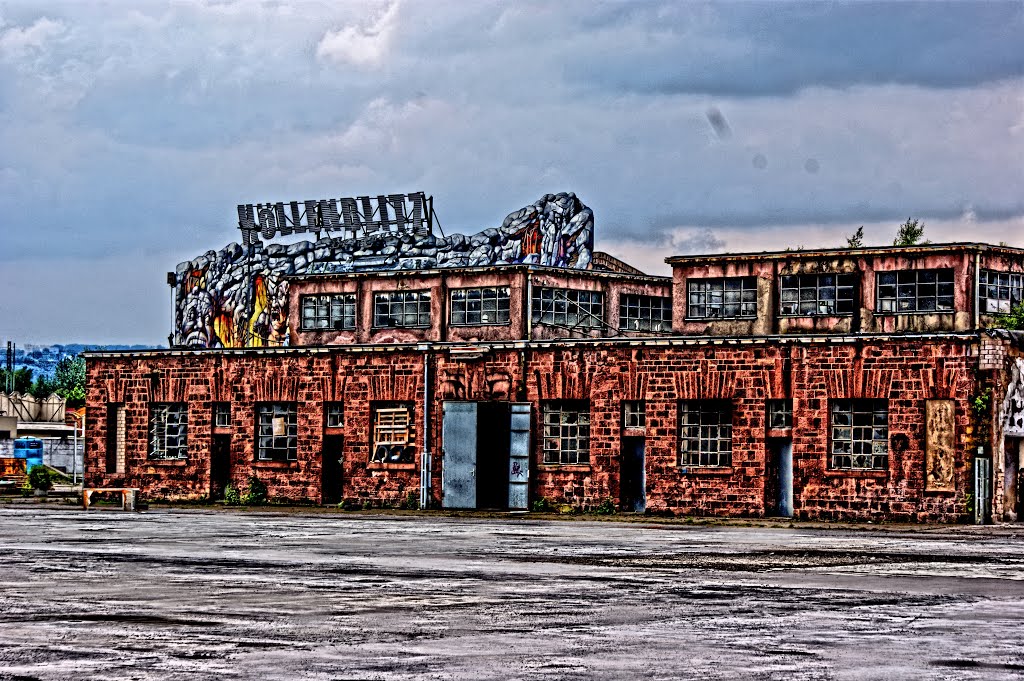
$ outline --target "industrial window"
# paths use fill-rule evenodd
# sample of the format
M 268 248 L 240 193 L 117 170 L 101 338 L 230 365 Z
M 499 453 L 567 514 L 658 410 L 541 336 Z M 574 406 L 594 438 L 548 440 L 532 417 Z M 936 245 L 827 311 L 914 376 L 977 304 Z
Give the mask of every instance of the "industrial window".
M 453 289 L 450 294 L 450 314 L 451 324 L 455 326 L 498 325 L 508 325 L 510 318 L 510 297 L 509 288 L 504 287 Z
M 149 454 L 150 459 L 187 459 L 187 403 L 155 403 L 150 405 Z
M 724 400 L 693 400 L 680 402 L 680 466 L 703 466 L 714 467 L 731 465 L 732 407 L 731 402 Z
M 374 316 L 373 327 L 378 328 L 424 328 L 430 326 L 430 318 L 431 296 L 430 291 L 405 291 L 379 292 L 374 294 Z
M 876 312 L 885 313 L 939 312 L 953 312 L 954 298 L 953 269 L 928 269 L 926 270 L 910 270 L 883 272 L 877 272 Z
M 621 294 L 620 298 L 619 311 L 619 328 L 623 330 L 638 331 L 652 331 L 657 332 L 670 331 L 672 324 L 672 302 L 670 297 L 629 294 Z
M 831 469 L 874 470 L 883 470 L 887 469 L 888 413 L 887 401 L 883 399 L 841 399 L 831 401 L 831 458 L 830 465 Z
M 784 316 L 835 316 L 852 315 L 854 311 L 854 288 L 857 275 L 851 274 L 802 274 L 781 276 L 781 301 L 780 314 Z
M 571 328 L 602 328 L 604 321 L 604 293 L 570 289 L 561 289 L 542 287 L 534 287 L 532 295 L 532 322 L 537 323 Z
M 740 318 L 754 318 L 757 313 L 757 277 L 750 276 L 706 279 L 691 279 L 687 280 L 688 294 L 687 317 L 695 319 Z
M 782 429 L 791 428 L 793 424 L 793 405 L 791 399 L 772 399 L 767 401 L 768 429 Z
M 297 459 L 297 405 L 293 402 L 281 402 L 257 404 L 257 459 L 263 461 L 292 461 Z
M 589 465 L 590 420 L 589 401 L 556 401 L 543 404 L 543 427 L 544 431 L 543 450 L 544 464 L 570 464 Z
M 982 269 L 979 274 L 979 296 L 980 308 L 983 313 L 1007 314 L 1014 307 L 1024 301 L 1024 274 L 994 271 Z
M 326 404 L 326 427 L 331 428 L 338 428 L 343 427 L 344 423 L 343 406 L 342 402 L 330 402 Z
M 349 330 L 355 328 L 356 320 L 356 297 L 353 292 L 348 294 L 326 294 L 301 296 L 300 302 L 301 312 L 301 329 L 306 330 Z
M 622 403 L 623 409 L 623 420 L 622 424 L 624 428 L 645 428 L 645 404 L 643 400 L 638 401 L 625 401 Z
M 373 440 L 370 459 L 371 463 L 414 463 L 415 459 L 413 417 L 413 405 L 408 403 L 383 403 L 372 406 Z
M 213 419 L 215 428 L 227 428 L 231 426 L 231 406 L 230 402 L 216 402 L 213 406 Z

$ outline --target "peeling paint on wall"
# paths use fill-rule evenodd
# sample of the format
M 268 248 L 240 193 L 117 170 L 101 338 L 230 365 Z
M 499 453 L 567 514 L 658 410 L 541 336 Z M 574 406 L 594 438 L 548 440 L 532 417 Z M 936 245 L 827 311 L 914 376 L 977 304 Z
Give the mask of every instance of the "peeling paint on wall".
M 955 404 L 953 400 L 941 399 L 931 399 L 926 401 L 925 419 L 926 423 L 926 492 L 955 492 L 953 472 L 955 457 Z
M 1003 435 L 1017 437 L 1024 437 L 1024 358 L 1017 358 L 1011 367 L 1010 380 L 1002 407 L 1002 412 L 1004 416 Z

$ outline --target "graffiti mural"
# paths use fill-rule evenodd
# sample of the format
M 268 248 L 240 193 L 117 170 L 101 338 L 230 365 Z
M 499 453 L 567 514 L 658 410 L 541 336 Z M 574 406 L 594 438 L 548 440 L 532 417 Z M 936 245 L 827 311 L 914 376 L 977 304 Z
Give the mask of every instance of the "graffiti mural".
M 509 214 L 500 226 L 471 235 L 454 234 L 443 236 L 411 230 L 383 232 L 356 237 L 330 237 L 287 244 L 259 242 L 244 246 L 233 242 L 218 252 L 211 251 L 178 266 L 174 275 L 175 297 L 175 333 L 172 344 L 193 347 L 243 347 L 287 345 L 287 275 L 392 270 L 413 270 L 519 264 L 534 264 L 574 269 L 588 269 L 593 255 L 594 213 L 572 193 L 546 194 L 535 203 Z

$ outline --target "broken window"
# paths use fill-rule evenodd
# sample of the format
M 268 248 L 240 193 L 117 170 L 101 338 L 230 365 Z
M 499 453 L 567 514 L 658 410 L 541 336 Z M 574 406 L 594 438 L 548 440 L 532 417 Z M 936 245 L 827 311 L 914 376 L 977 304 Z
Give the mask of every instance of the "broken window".
M 344 426 L 343 404 L 339 402 L 330 402 L 326 404 L 326 428 L 340 428 Z
M 623 422 L 622 424 L 624 428 L 645 428 L 645 402 L 641 400 L 639 401 L 625 401 L 622 403 L 623 409 Z
M 297 459 L 297 406 L 295 402 L 259 403 L 256 408 L 257 424 L 257 459 L 263 461 L 292 461 Z
M 230 402 L 215 402 L 213 408 L 213 414 L 214 428 L 229 428 L 231 425 L 231 406 Z
M 768 429 L 784 429 L 791 428 L 793 424 L 793 405 L 791 399 L 772 399 L 767 401 Z
M 979 274 L 979 307 L 982 313 L 1008 314 L 1012 308 L 1024 301 L 1024 274 L 1005 272 L 1000 272 L 982 269 Z
M 856 274 L 801 274 L 799 275 L 785 275 L 781 277 L 781 299 L 780 314 L 784 316 L 835 316 L 852 315 L 854 311 L 854 289 L 856 281 Z
M 187 403 L 155 403 L 150 405 L 149 452 L 149 459 L 187 459 Z
M 430 326 L 430 317 L 431 295 L 429 290 L 421 291 L 403 291 L 381 292 L 374 294 L 374 314 L 373 327 L 378 328 L 424 328 Z
M 347 294 L 326 294 L 301 296 L 300 300 L 301 314 L 301 330 L 349 330 L 355 328 L 356 316 L 356 297 L 354 293 Z
M 561 289 L 542 287 L 534 287 L 532 295 L 532 319 L 533 323 L 576 329 L 602 328 L 604 324 L 604 293 L 570 289 Z
M 450 318 L 452 326 L 487 325 L 507 325 L 510 320 L 510 291 L 508 287 L 477 288 L 455 289 L 450 292 Z
M 696 319 L 741 318 L 754 318 L 757 313 L 757 277 L 750 276 L 706 279 L 691 279 L 687 280 L 688 298 L 687 318 Z
M 414 411 L 412 403 L 385 403 L 372 406 L 372 417 L 373 439 L 370 459 L 370 463 L 414 463 L 415 459 L 413 417 Z
M 543 426 L 544 430 L 543 447 L 544 464 L 590 465 L 589 451 L 590 423 L 589 401 L 556 401 L 543 404 Z
M 831 401 L 830 415 L 831 435 L 831 452 L 830 469 L 870 470 L 887 470 L 888 438 L 888 410 L 887 401 L 883 399 L 840 399 Z
M 897 314 L 919 312 L 952 312 L 954 308 L 954 277 L 952 269 L 928 269 L 926 270 L 910 270 L 883 272 L 876 272 L 876 312 Z
M 632 294 L 621 294 L 619 308 L 619 328 L 623 330 L 663 332 L 671 331 L 672 323 L 672 303 L 671 298 L 660 296 L 651 296 Z
M 716 467 L 731 465 L 732 406 L 729 400 L 689 400 L 680 402 L 680 465 Z

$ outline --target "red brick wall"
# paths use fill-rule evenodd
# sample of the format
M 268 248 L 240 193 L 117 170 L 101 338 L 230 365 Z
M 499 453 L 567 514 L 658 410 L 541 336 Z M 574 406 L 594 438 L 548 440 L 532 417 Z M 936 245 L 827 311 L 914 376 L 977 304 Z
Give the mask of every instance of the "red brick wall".
M 586 509 L 618 498 L 622 400 L 646 400 L 646 465 L 648 509 L 679 514 L 757 516 L 766 514 L 765 400 L 793 398 L 794 513 L 799 518 L 952 521 L 966 514 L 966 494 L 971 492 L 968 401 L 975 388 L 975 362 L 971 341 L 946 339 L 836 343 L 725 343 L 642 347 L 611 343 L 490 350 L 480 358 L 458 359 L 441 350 L 431 356 L 431 446 L 434 504 L 441 504 L 442 401 L 447 400 L 507 400 L 533 404 L 531 496 Z M 253 472 L 267 483 L 271 497 L 320 501 L 324 401 L 344 402 L 344 497 L 352 502 L 396 505 L 419 490 L 419 466 L 370 466 L 370 409 L 373 401 L 414 401 L 417 454 L 423 447 L 423 354 L 406 348 L 390 351 L 201 352 L 177 357 L 89 358 L 86 485 L 139 485 L 152 497 L 203 498 L 209 493 L 209 454 L 212 402 L 231 401 L 233 410 L 232 443 L 233 482 L 240 487 Z M 881 398 L 889 400 L 889 470 L 857 473 L 828 471 L 830 398 Z M 679 401 L 687 399 L 730 399 L 733 409 L 733 465 L 722 470 L 678 467 Z M 548 400 L 589 400 L 591 416 L 590 466 L 551 466 L 542 464 L 541 404 Z M 956 493 L 924 492 L 924 401 L 930 397 L 956 400 Z M 288 463 L 254 463 L 254 404 L 261 401 L 298 402 L 299 460 Z M 181 464 L 147 461 L 148 402 L 187 401 L 189 405 L 189 460 Z M 124 402 L 127 412 L 127 471 L 122 477 L 105 474 L 106 404 Z M 897 452 L 892 446 L 896 435 L 907 447 Z

